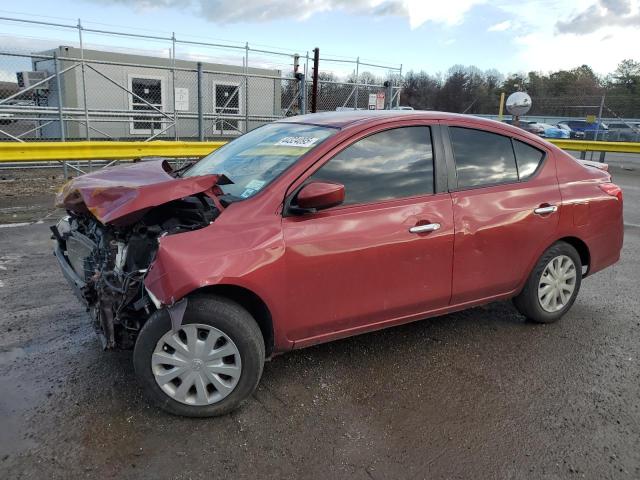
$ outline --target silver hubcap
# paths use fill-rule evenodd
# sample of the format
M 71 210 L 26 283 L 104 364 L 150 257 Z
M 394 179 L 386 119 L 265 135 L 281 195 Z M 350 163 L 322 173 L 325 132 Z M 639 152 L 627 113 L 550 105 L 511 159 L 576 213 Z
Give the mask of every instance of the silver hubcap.
M 169 331 L 158 341 L 151 359 L 152 369 L 156 382 L 165 393 L 175 400 L 188 405 L 209 405 L 219 402 L 233 391 L 241 377 L 241 360 L 239 350 L 231 339 L 220 330 L 205 324 L 185 324 L 177 332 Z
M 572 259 L 565 255 L 561 255 L 552 259 L 545 268 L 540 279 L 538 290 L 538 297 L 541 307 L 548 312 L 555 312 L 561 310 L 570 300 L 575 289 L 576 279 L 576 267 Z

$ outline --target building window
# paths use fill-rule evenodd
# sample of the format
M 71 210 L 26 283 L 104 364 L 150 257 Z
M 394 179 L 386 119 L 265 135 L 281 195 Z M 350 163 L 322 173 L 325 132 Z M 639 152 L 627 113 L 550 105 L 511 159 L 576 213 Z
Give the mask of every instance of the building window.
M 240 82 L 216 82 L 213 84 L 214 106 L 214 113 L 221 116 L 232 115 L 239 115 L 241 112 L 242 99 L 243 97 L 242 86 Z M 227 117 L 225 118 L 216 118 L 213 126 L 214 134 L 222 135 L 226 134 L 237 135 L 243 133 L 242 123 L 237 119 Z
M 130 132 L 133 134 L 148 134 L 152 135 L 162 131 L 164 122 L 164 117 L 157 112 L 153 107 L 158 109 L 164 111 L 164 92 L 163 77 L 158 77 L 131 75 L 129 78 L 129 88 L 135 95 L 129 94 L 131 110 L 137 111 L 154 112 L 159 114 L 156 116 L 133 116 L 130 126 Z

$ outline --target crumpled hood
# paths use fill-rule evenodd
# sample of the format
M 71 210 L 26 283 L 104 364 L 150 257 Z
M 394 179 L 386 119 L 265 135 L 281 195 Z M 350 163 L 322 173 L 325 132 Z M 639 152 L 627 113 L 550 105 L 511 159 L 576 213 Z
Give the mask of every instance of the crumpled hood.
M 213 175 L 179 178 L 170 175 L 172 168 L 165 159 L 138 163 L 132 165 L 107 168 L 77 177 L 66 183 L 56 196 L 56 206 L 79 213 L 90 212 L 99 221 L 104 224 L 125 225 L 135 222 L 145 214 L 150 208 L 191 195 L 211 190 L 225 176 Z

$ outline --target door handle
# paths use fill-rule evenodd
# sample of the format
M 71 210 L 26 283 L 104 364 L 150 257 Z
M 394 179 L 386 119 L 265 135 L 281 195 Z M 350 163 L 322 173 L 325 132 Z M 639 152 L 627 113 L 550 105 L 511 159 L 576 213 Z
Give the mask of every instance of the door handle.
M 441 225 L 438 223 L 430 223 L 432 224 L 419 225 L 409 228 L 409 232 L 412 233 L 423 233 L 428 232 L 435 231 L 441 228 Z
M 550 205 L 546 206 L 540 207 L 534 209 L 534 213 L 540 215 L 554 213 L 557 211 L 558 207 L 555 205 Z

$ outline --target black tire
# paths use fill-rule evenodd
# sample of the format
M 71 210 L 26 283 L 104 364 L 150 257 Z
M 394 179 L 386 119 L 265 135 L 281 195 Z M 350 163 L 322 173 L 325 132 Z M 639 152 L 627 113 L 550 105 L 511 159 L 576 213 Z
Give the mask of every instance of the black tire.
M 529 320 L 538 323 L 553 323 L 562 317 L 572 306 L 577 296 L 580 289 L 582 276 L 582 265 L 580 257 L 578 253 L 572 245 L 561 241 L 554 244 L 545 251 L 538 261 L 530 275 L 523 289 L 512 301 L 520 313 L 524 315 Z M 576 271 L 575 286 L 573 291 L 569 299 L 561 309 L 553 312 L 546 311 L 542 306 L 538 298 L 538 288 L 542 274 L 551 260 L 562 255 L 569 257 L 574 263 Z
M 172 398 L 160 388 L 153 374 L 151 359 L 155 348 L 161 337 L 171 330 L 171 321 L 166 309 L 155 312 L 143 326 L 135 344 L 133 360 L 135 370 L 146 396 L 160 408 L 172 414 L 191 417 L 209 417 L 227 414 L 236 408 L 253 393 L 262 375 L 265 357 L 264 341 L 259 327 L 251 315 L 237 303 L 225 298 L 216 296 L 195 295 L 189 298 L 182 324 L 204 324 L 212 326 L 221 331 L 231 339 L 239 351 L 242 367 L 239 380 L 232 392 L 217 403 L 199 406 L 184 404 Z

